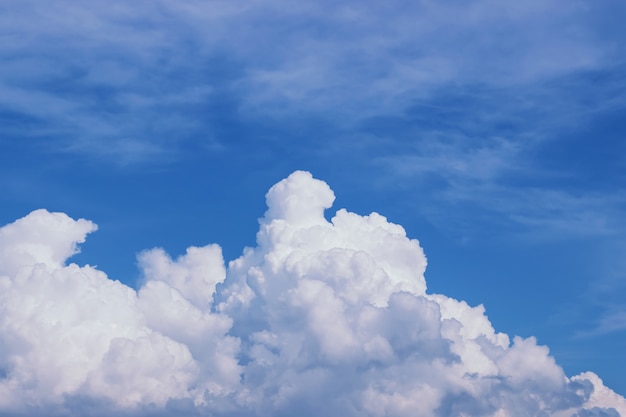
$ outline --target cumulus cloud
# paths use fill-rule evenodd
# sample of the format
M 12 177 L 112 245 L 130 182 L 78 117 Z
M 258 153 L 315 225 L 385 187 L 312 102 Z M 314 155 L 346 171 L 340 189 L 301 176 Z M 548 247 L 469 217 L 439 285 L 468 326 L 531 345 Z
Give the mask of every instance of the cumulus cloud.
M 0 415 L 111 415 L 164 415 L 170 413 L 190 415 L 309 416 L 332 415 L 359 416 L 626 416 L 626 400 L 603 385 L 599 376 L 589 372 L 568 378 L 546 348 L 532 338 L 510 337 L 494 330 L 482 307 L 428 292 L 424 276 L 427 260 L 418 241 L 407 237 L 404 229 L 376 213 L 363 216 L 341 209 L 328 221 L 323 214 L 335 200 L 329 185 L 299 170 L 272 187 L 266 196 L 268 208 L 260 223 L 256 247 L 244 249 L 242 256 L 225 266 L 219 245 L 193 247 L 175 260 L 159 248 L 138 255 L 143 281 L 137 290 L 109 278 L 92 266 L 66 263 L 96 225 L 84 219 L 74 220 L 64 214 L 38 210 L 0 229 Z

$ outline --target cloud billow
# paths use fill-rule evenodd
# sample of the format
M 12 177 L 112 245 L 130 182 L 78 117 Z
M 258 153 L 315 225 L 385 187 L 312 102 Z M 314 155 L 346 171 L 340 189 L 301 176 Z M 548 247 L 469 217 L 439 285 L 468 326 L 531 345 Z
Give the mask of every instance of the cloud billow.
M 260 224 L 256 247 L 247 249 L 226 268 L 219 245 L 192 247 L 175 260 L 161 249 L 147 250 L 138 256 L 144 280 L 138 291 L 112 279 L 94 267 L 65 263 L 96 225 L 84 219 L 74 220 L 64 214 L 38 210 L 0 229 L 0 415 L 92 415 L 155 416 L 176 414 L 206 416 L 416 416 L 626 416 L 626 400 L 603 385 L 599 377 L 589 372 L 568 378 L 546 348 L 531 338 L 510 337 L 494 330 L 482 306 L 473 307 L 444 295 L 428 293 L 424 273 L 427 260 L 417 240 L 407 238 L 404 229 L 376 213 L 362 216 L 340 209 L 329 222 L 323 214 L 334 202 L 334 194 L 327 184 L 299 170 L 272 187 L 266 196 L 268 209 Z

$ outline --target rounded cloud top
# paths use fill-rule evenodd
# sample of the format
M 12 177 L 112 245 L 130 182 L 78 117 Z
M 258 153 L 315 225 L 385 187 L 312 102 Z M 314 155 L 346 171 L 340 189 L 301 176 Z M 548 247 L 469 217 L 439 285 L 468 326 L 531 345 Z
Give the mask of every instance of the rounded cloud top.
M 226 268 L 219 245 L 192 247 L 175 259 L 157 247 L 138 255 L 143 282 L 138 291 L 110 278 L 93 267 L 65 263 L 96 225 L 86 220 L 75 220 L 66 215 L 39 210 L 0 229 L 0 415 L 33 415 L 150 416 L 155 415 L 234 416 L 319 416 L 434 417 L 470 415 L 480 417 L 555 416 L 626 416 L 626 400 L 606 387 L 598 376 L 589 372 L 568 378 L 546 348 L 531 338 L 510 337 L 494 330 L 482 306 L 472 306 L 444 295 L 427 293 L 424 273 L 427 261 L 417 240 L 408 238 L 403 228 L 375 212 L 364 217 L 341 208 L 329 222 L 323 215 L 335 199 L 329 185 L 300 170 L 273 186 L 267 194 L 268 208 L 257 235 L 257 247 L 247 249 Z
M 331 207 L 335 199 L 334 193 L 325 182 L 313 178 L 311 173 L 303 171 L 296 171 L 272 187 L 265 196 L 268 209 L 265 215 L 265 221 L 282 219 L 292 224 L 303 225 L 310 225 L 324 222 L 324 210 Z
M 70 257 L 78 251 L 77 244 L 84 242 L 87 234 L 97 230 L 97 226 L 92 222 L 82 219 L 76 220 L 72 219 L 64 213 L 51 213 L 44 209 L 40 209 L 32 212 L 23 218 L 0 229 L 0 274 L 15 274 L 20 267 L 41 264 L 51 268 L 58 268 Z

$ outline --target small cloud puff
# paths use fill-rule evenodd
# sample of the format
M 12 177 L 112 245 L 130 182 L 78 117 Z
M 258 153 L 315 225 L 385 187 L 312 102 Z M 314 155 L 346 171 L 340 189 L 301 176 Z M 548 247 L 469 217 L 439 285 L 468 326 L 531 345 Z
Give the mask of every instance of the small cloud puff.
M 374 213 L 365 217 L 340 209 L 329 222 L 323 212 L 335 201 L 332 189 L 309 173 L 297 171 L 271 188 L 266 197 L 268 208 L 257 235 L 257 245 L 225 267 L 220 246 L 190 247 L 185 254 L 174 260 L 160 248 L 142 252 L 138 258 L 144 281 L 138 291 L 110 278 L 93 267 L 66 263 L 96 225 L 83 219 L 74 220 L 63 214 L 39 210 L 0 229 L 0 413 L 20 415 L 116 414 L 132 416 L 178 414 L 208 416 L 288 416 L 292 415 L 399 416 L 626 416 L 626 400 L 603 385 L 598 375 L 588 372 L 568 379 L 544 346 L 537 345 L 535 338 L 510 338 L 494 330 L 482 306 L 473 307 L 444 295 L 428 293 L 424 276 L 427 261 L 418 241 L 408 238 L 403 228 Z

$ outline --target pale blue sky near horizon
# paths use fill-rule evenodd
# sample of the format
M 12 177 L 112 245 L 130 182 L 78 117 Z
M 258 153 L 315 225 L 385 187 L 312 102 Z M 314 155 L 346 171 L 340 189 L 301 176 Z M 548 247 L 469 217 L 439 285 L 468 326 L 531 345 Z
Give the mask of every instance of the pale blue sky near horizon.
M 293 3 L 276 0 L 256 2 L 75 1 L 41 2 L 7 0 L 0 8 L 0 222 L 5 225 L 40 207 L 95 221 L 100 230 L 89 236 L 75 262 L 94 264 L 114 279 L 133 285 L 139 276 L 135 259 L 139 251 L 160 246 L 176 257 L 190 245 L 219 244 L 229 262 L 254 242 L 268 187 L 300 168 L 329 183 L 337 198 L 329 217 L 341 207 L 362 214 L 374 211 L 403 226 L 409 237 L 419 239 L 429 260 L 426 277 L 429 290 L 484 306 L 496 330 L 512 335 L 533 336 L 547 346 L 568 375 L 594 370 L 615 391 L 626 396 L 626 257 L 626 45 L 626 4 L 617 0 L 597 1 L 532 0 L 525 2 L 390 1 Z

